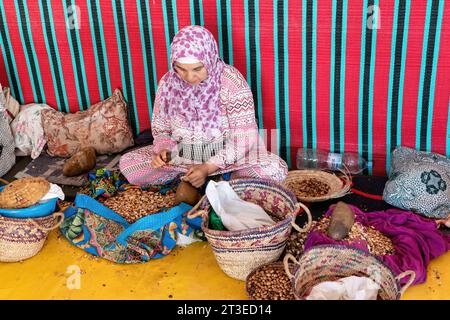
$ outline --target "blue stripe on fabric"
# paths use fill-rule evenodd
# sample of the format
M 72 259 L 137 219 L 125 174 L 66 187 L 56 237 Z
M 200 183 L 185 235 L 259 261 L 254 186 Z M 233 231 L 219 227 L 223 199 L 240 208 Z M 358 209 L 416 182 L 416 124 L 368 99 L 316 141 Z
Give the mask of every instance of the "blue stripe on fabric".
M 307 28 L 306 23 L 306 13 L 307 9 L 306 4 L 307 0 L 302 0 L 302 31 L 303 29 L 302 36 L 302 115 L 303 147 L 306 148 L 308 140 L 307 136 L 306 113 L 307 113 L 306 108 L 306 32 Z
M 246 71 L 247 69 L 246 75 L 246 79 L 248 84 L 250 88 L 252 87 L 251 78 L 251 67 L 250 54 L 249 25 L 248 0 L 244 0 L 244 14 L 245 34 L 246 54 Z
M 255 26 L 256 57 L 256 69 L 257 87 L 258 103 L 259 101 L 258 110 L 258 115 L 260 115 L 258 121 L 259 128 L 262 129 L 264 124 L 263 119 L 263 109 L 262 96 L 261 73 L 261 65 L 260 48 L 261 50 L 260 43 L 260 36 L 259 13 L 259 0 L 255 0 L 255 17 L 256 21 Z M 260 134 L 263 134 L 262 130 Z
M 361 156 L 363 151 L 362 149 L 363 145 L 362 132 L 363 128 L 362 127 L 363 100 L 364 78 L 364 63 L 366 48 L 366 33 L 367 23 L 366 25 L 367 12 L 368 0 L 364 0 L 363 9 L 362 29 L 361 42 L 360 68 L 359 91 L 358 114 L 358 151 Z
M 290 111 L 289 104 L 289 66 L 288 33 L 288 0 L 285 0 L 283 4 L 283 17 L 284 21 L 283 24 L 284 28 L 283 32 L 284 38 L 283 45 L 284 43 L 284 55 L 285 59 L 284 64 L 284 87 L 285 95 L 284 93 L 285 104 L 284 102 L 285 108 L 285 117 L 284 122 L 285 120 L 286 138 L 286 150 L 287 154 L 286 161 L 290 169 L 291 167 L 291 158 L 290 135 L 290 114 L 289 109 Z
M 280 128 L 281 128 L 280 116 L 279 95 L 279 72 L 278 61 L 279 57 L 278 46 L 278 16 L 277 1 L 273 1 L 274 9 L 274 32 L 273 30 L 274 38 L 274 51 L 275 73 L 275 97 L 276 117 L 277 139 L 277 154 L 280 154 L 281 148 L 281 132 Z
M 335 80 L 335 56 L 336 36 L 335 38 L 336 30 L 336 24 L 337 2 L 332 0 L 332 15 L 331 38 L 331 47 L 330 70 L 330 152 L 335 152 L 334 149 L 334 107 L 335 109 L 334 102 L 335 90 L 334 86 Z M 335 88 L 338 90 L 341 88 Z
M 190 8 L 190 17 L 191 25 L 195 25 L 196 24 L 195 15 L 194 4 L 194 0 L 189 0 Z
M 440 41 L 440 36 L 442 24 L 443 17 L 444 1 L 439 1 L 439 9 L 438 13 L 436 30 L 435 39 L 436 39 L 434 49 L 433 56 L 433 60 L 431 80 L 429 104 L 429 110 L 427 122 L 428 127 L 427 135 L 426 150 L 431 152 L 431 141 L 432 123 L 434 104 L 436 77 L 437 66 L 439 53 Z
M 372 46 L 371 51 L 370 74 L 369 95 L 370 93 L 368 111 L 369 112 L 368 119 L 368 162 L 371 163 L 373 159 L 372 160 L 373 154 L 373 142 L 372 144 L 373 136 L 373 111 L 374 79 L 376 59 L 376 49 L 377 31 L 377 28 L 372 29 L 372 36 L 373 34 L 371 45 Z M 374 17 L 374 24 L 378 27 L 379 12 L 377 9 L 377 13 Z M 374 0 L 374 6 L 378 8 L 378 0 Z M 369 175 L 372 175 L 372 167 L 368 167 Z
M 204 20 L 203 5 L 203 0 L 199 0 L 200 15 L 201 25 L 204 26 Z
M 169 70 L 173 68 L 172 67 L 170 63 L 170 44 L 171 44 L 170 40 L 168 22 L 167 11 L 166 0 L 164 0 L 162 1 L 163 13 L 164 25 L 166 41 L 167 56 L 168 62 L 168 66 Z
M 395 61 L 396 45 L 397 33 L 399 9 L 399 3 L 398 0 L 395 4 L 393 16 L 393 25 L 391 41 L 391 50 L 389 78 L 388 92 L 387 111 L 386 137 L 386 171 L 388 174 L 390 165 L 391 141 L 391 133 L 392 111 L 393 90 L 394 76 Z
M 0 39 L 0 43 L 2 47 L 3 57 L 4 55 L 5 66 L 10 67 L 6 70 L 10 70 L 11 66 L 15 75 L 11 75 L 10 72 L 7 72 L 8 80 L 11 85 L 13 76 L 16 80 L 17 85 L 19 92 L 14 93 L 16 99 L 17 99 L 21 102 L 25 101 L 24 100 L 19 77 L 14 56 L 13 48 L 10 41 L 8 26 L 6 19 L 6 15 L 4 9 L 3 0 L 0 0 L 0 8 L 3 19 L 2 19 L 4 23 L 3 27 L 5 32 L 8 36 L 6 40 L 8 42 L 9 52 L 13 65 L 9 66 L 7 57 L 6 56 L 6 49 L 1 36 Z
M 312 48 L 312 54 L 313 60 L 311 73 L 312 71 L 312 127 L 312 147 L 315 151 L 317 147 L 317 130 L 316 123 L 317 125 L 316 116 L 316 96 L 317 92 L 316 87 L 316 72 L 317 50 L 317 1 L 313 1 L 313 25 Z
M 416 131 L 416 149 L 420 150 L 420 137 L 422 117 L 422 112 L 423 92 L 426 63 L 426 59 L 428 47 L 429 27 L 430 23 L 431 13 L 432 1 L 427 1 L 427 6 L 426 17 L 425 21 L 423 43 L 422 54 L 421 67 L 419 87 L 418 100 L 417 110 Z
M 227 28 L 228 38 L 228 44 L 229 60 L 229 64 L 232 65 L 233 65 L 233 50 L 232 31 L 232 26 L 231 7 L 230 0 L 226 0 L 227 14 L 227 22 L 228 30 Z
M 449 157 L 450 157 L 450 100 L 449 103 L 447 113 L 448 120 L 447 121 L 447 126 L 446 143 L 446 156 Z
M 178 21 L 177 8 L 176 4 L 176 0 L 172 0 L 173 15 L 174 27 L 174 32 L 175 36 L 177 34 L 179 30 Z
M 342 11 L 343 19 L 342 23 L 341 46 L 341 70 L 340 81 L 341 85 L 340 92 L 340 109 L 341 107 L 340 114 L 340 151 L 342 154 L 345 150 L 345 117 L 345 79 L 346 71 L 345 73 L 346 67 L 345 69 L 346 63 L 346 50 L 347 28 L 347 1 L 343 1 L 343 13 Z
M 222 27 L 221 8 L 221 0 L 217 0 L 216 2 L 217 12 L 217 21 L 218 31 L 219 49 L 219 53 L 222 60 L 224 60 L 223 51 L 223 46 L 222 31 Z

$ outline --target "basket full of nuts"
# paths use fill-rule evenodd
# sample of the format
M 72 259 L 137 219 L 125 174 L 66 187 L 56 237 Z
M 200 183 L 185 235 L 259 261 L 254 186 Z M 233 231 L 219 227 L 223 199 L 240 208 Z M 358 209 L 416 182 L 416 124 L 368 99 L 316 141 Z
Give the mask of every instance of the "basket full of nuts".
M 245 280 L 250 272 L 262 265 L 276 261 L 281 255 L 286 245 L 287 240 L 293 227 L 300 232 L 308 232 L 312 222 L 311 214 L 308 208 L 297 200 L 294 194 L 279 184 L 269 180 L 253 179 L 238 179 L 230 181 L 230 185 L 242 200 L 254 203 L 262 207 L 276 223 L 273 225 L 236 231 L 213 230 L 209 228 L 209 215 L 211 211 L 211 205 L 206 197 L 199 206 L 190 212 L 189 217 L 202 216 L 202 229 L 213 250 L 217 261 L 222 270 L 229 276 L 239 280 Z M 308 223 L 303 229 L 295 224 L 295 218 L 304 211 L 308 217 Z
M 246 289 L 248 297 L 252 300 L 295 300 L 290 279 L 285 272 L 283 262 L 275 262 L 264 265 L 256 269 L 250 273 L 246 280 Z
M 349 174 L 341 170 L 342 175 L 339 176 L 332 172 L 328 172 L 323 170 L 295 170 L 293 171 L 289 171 L 288 175 L 283 184 L 288 189 L 294 193 L 299 201 L 308 202 L 319 202 L 342 197 L 349 193 L 351 186 L 351 178 Z
M 322 282 L 331 281 L 336 281 L 342 278 L 353 276 L 368 277 L 380 286 L 378 293 L 378 300 L 399 300 L 408 287 L 415 281 L 415 271 L 407 271 L 397 276 L 380 260 L 371 254 L 358 249 L 339 245 L 320 245 L 307 250 L 298 260 L 290 254 L 286 255 L 283 260 L 286 274 L 292 281 L 295 299 L 302 300 L 306 299 L 313 287 Z M 400 287 L 400 280 L 409 276 L 409 281 L 402 287 Z M 295 265 L 294 272 L 291 274 L 291 262 Z

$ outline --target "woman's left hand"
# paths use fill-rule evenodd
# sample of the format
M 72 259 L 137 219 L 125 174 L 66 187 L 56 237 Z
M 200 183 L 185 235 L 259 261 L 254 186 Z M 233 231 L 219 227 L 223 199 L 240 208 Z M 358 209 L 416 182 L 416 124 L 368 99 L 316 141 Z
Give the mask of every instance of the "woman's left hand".
M 205 182 L 207 177 L 218 169 L 218 167 L 212 164 L 207 163 L 203 163 L 205 164 L 191 166 L 190 170 L 180 179 L 187 182 L 190 182 L 194 187 L 199 188 L 204 185 Z

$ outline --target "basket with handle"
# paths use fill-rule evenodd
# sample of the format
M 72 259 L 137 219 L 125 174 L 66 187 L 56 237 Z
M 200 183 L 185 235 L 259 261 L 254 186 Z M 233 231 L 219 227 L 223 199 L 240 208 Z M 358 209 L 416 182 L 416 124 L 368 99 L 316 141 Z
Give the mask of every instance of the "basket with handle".
M 13 218 L 2 216 L 0 214 L 0 262 L 18 262 L 32 257 L 38 253 L 42 248 L 49 232 L 59 227 L 62 223 L 64 219 L 64 214 L 61 212 L 57 212 L 47 216 L 38 218 Z
M 308 232 L 313 221 L 308 207 L 297 201 L 294 194 L 277 183 L 268 180 L 252 179 L 237 179 L 229 181 L 231 186 L 241 199 L 254 203 L 262 207 L 275 221 L 274 225 L 237 231 L 225 231 L 209 229 L 209 214 L 212 209 L 206 196 L 188 213 L 190 218 L 202 215 L 202 229 L 213 250 L 217 261 L 222 270 L 229 276 L 239 280 L 245 280 L 249 273 L 260 266 L 277 260 L 281 256 L 293 226 L 298 232 Z M 295 223 L 295 219 L 302 211 L 308 215 L 308 224 L 302 229 Z
M 336 281 L 342 278 L 353 276 L 358 276 L 367 277 L 371 279 L 381 287 L 378 293 L 378 299 L 383 300 L 399 300 L 408 287 L 415 281 L 415 271 L 406 271 L 396 277 L 391 269 L 373 255 L 361 250 L 344 246 L 334 245 L 315 246 L 301 256 L 298 261 L 292 254 L 287 254 L 283 260 L 286 274 L 291 278 L 295 298 L 299 300 L 304 300 L 309 294 L 312 288 L 321 282 L 330 281 Z M 401 288 L 399 284 L 400 280 L 408 276 L 410 277 L 409 281 Z M 290 267 L 292 262 L 295 266 L 293 274 Z

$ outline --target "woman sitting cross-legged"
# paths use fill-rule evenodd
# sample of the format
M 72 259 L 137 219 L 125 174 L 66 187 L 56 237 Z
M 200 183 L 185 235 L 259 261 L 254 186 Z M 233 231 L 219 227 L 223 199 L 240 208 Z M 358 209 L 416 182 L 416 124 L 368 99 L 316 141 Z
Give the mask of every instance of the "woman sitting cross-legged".
M 120 159 L 120 170 L 131 183 L 143 186 L 164 184 L 183 174 L 182 179 L 189 182 L 195 187 L 201 187 L 209 176 L 218 175 L 231 172 L 231 179 L 246 177 L 269 179 L 280 182 L 284 180 L 287 174 L 287 164 L 277 156 L 267 151 L 260 137 L 255 119 L 254 104 L 252 94 L 246 81 L 238 70 L 224 63 L 219 57 L 217 44 L 213 36 L 207 29 L 197 26 L 184 27 L 175 37 L 171 45 L 171 68 L 161 79 L 155 100 L 152 124 L 152 132 L 155 144 L 124 154 Z

